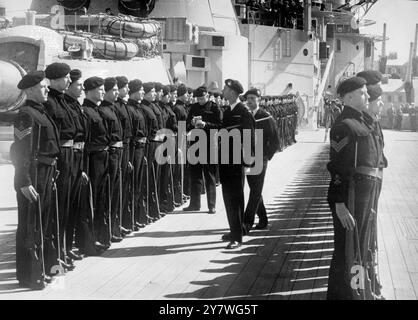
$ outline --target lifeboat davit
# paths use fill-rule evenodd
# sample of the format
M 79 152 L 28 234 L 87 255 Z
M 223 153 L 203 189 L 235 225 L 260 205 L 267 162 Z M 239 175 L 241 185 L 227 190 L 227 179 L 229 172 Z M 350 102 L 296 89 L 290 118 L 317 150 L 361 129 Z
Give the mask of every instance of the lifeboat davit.
M 135 21 L 130 19 L 129 16 L 105 16 L 101 21 L 101 30 L 109 34 L 128 38 L 138 38 L 142 39 L 145 38 L 149 38 L 158 35 L 161 29 L 161 26 L 159 22 L 150 20 Z

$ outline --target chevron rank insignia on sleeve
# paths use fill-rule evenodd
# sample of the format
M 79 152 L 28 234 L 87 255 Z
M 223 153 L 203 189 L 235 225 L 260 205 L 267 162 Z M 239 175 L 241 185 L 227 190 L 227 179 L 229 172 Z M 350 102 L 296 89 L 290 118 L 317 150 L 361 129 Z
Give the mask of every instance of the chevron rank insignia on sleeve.
M 350 138 L 346 137 L 344 138 L 338 142 L 334 140 L 331 140 L 331 148 L 335 150 L 338 154 L 348 143 Z
M 23 128 L 19 127 L 15 127 L 14 129 L 14 133 L 15 137 L 19 140 L 21 140 L 32 133 L 32 127 Z

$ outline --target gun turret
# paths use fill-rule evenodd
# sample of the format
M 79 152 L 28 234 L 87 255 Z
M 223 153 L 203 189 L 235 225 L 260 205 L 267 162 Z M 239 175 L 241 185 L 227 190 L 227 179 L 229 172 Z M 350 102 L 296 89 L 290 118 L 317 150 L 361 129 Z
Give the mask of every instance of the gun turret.
M 24 95 L 16 86 L 19 81 L 26 72 L 20 66 L 20 65 L 12 61 L 4 61 L 0 60 L 0 120 L 7 121 L 2 119 L 5 113 L 9 113 L 17 110 L 24 100 Z

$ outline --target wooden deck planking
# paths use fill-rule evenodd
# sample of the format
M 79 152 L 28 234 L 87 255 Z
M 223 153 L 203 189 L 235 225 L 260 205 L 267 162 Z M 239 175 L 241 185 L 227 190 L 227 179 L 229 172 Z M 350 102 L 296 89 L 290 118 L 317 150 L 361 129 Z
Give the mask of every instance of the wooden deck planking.
M 227 226 L 221 195 L 218 199 L 218 211 L 216 215 L 196 214 L 178 214 L 170 215 L 116 244 L 101 257 L 90 257 L 76 263 L 76 270 L 68 273 L 65 278 L 66 290 L 60 291 L 49 287 L 41 292 L 33 292 L 15 288 L 14 282 L 14 231 L 16 227 L 16 216 L 10 211 L 0 212 L 0 299 L 72 299 L 76 298 L 91 299 L 201 299 L 323 299 L 326 295 L 327 274 L 332 250 L 332 221 L 325 197 L 326 183 L 320 182 L 326 179 L 325 158 L 319 155 L 325 149 L 323 144 L 304 144 L 302 138 L 300 143 L 279 154 L 270 164 L 263 196 L 271 218 L 270 230 L 256 231 L 250 236 L 244 238 L 244 244 L 240 249 L 232 251 L 223 250 L 226 243 L 219 241 Z M 415 231 L 412 221 L 418 217 L 418 180 L 415 175 L 418 170 L 418 133 L 401 133 L 417 141 L 397 140 L 400 133 L 387 132 L 386 147 L 390 167 L 386 170 L 379 206 L 379 263 L 384 295 L 388 299 L 417 299 L 418 275 L 417 271 L 418 243 L 412 236 Z M 305 170 L 309 165 L 313 165 L 314 170 Z

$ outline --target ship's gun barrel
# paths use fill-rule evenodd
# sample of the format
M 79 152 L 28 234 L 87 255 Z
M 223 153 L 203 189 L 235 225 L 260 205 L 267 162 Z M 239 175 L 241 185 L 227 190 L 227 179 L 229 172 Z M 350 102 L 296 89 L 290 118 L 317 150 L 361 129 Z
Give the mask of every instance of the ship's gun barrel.
M 0 60 L 0 113 L 11 111 L 18 109 L 24 100 L 24 94 L 17 88 L 17 84 L 21 79 L 25 73 L 25 72 L 18 64 L 11 61 L 6 61 Z

